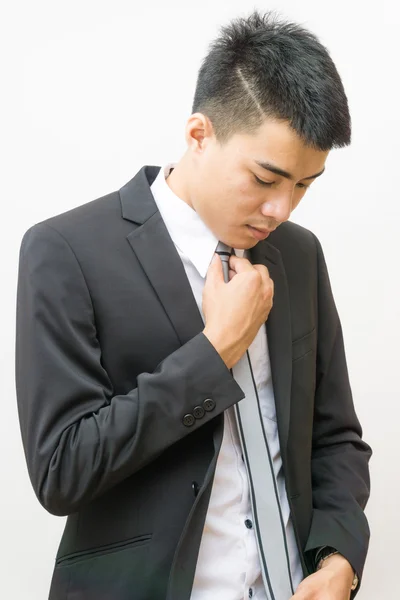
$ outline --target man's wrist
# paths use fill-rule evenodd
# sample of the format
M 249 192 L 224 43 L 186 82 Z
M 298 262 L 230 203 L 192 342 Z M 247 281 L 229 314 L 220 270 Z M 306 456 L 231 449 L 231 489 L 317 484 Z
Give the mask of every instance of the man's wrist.
M 323 568 L 328 568 L 341 574 L 341 576 L 347 578 L 349 587 L 352 591 L 355 590 L 358 585 L 358 577 L 352 566 L 346 558 L 333 548 L 329 547 L 324 547 L 317 552 L 316 557 L 317 564 L 316 569 L 319 570 Z

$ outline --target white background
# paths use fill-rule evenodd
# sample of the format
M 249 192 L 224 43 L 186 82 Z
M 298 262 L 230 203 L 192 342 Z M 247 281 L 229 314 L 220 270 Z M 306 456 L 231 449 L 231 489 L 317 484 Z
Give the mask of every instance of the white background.
M 19 245 L 24 231 L 34 223 L 122 187 L 143 164 L 159 164 L 179 159 L 185 148 L 184 127 L 189 115 L 197 72 L 210 40 L 218 33 L 218 27 L 234 17 L 248 14 L 252 8 L 278 9 L 281 15 L 304 24 L 317 34 L 330 51 L 342 77 L 349 100 L 353 123 L 353 141 L 350 148 L 331 151 L 324 176 L 316 181 L 291 219 L 314 231 L 322 242 L 343 327 L 354 399 L 365 437 L 375 451 L 371 461 L 372 495 L 367 510 L 372 536 L 360 600 L 398 599 L 399 521 L 399 349 L 400 328 L 399 161 L 399 18 L 397 2 L 286 0 L 273 4 L 241 0 L 192 2 L 73 0 L 68 2 L 15 0 L 2 4 L 0 19 L 1 233 L 0 239 L 2 332 L 1 355 L 2 403 L 0 425 L 1 494 L 0 595 L 7 600 L 44 600 L 47 596 L 54 558 L 65 519 L 46 514 L 35 498 L 26 471 L 17 418 L 14 381 L 15 294 Z

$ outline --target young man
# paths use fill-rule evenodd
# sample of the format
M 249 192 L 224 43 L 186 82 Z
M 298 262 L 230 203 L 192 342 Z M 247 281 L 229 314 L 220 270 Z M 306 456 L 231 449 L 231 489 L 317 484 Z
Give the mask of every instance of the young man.
M 187 150 L 177 165 L 145 166 L 118 191 L 31 227 L 21 245 L 17 316 L 17 393 L 22 436 L 31 480 L 39 500 L 50 513 L 69 516 L 58 552 L 50 593 L 50 600 L 240 600 L 246 598 L 277 600 L 347 600 L 358 592 L 370 535 L 364 511 L 369 494 L 368 462 L 371 455 L 354 410 L 340 323 L 320 242 L 311 231 L 287 221 L 311 184 L 323 172 L 330 149 L 350 144 L 350 117 L 343 85 L 329 54 L 314 35 L 299 26 L 256 12 L 223 28 L 200 68 L 193 107 L 186 129 Z

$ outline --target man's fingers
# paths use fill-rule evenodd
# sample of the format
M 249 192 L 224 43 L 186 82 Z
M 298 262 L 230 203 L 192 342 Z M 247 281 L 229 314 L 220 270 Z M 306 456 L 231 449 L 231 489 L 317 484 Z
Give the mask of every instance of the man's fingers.
M 252 271 L 250 270 L 255 269 L 264 277 L 269 277 L 269 273 L 268 269 L 265 265 L 257 264 L 253 265 L 249 260 L 243 257 L 239 257 L 235 255 L 230 255 L 229 265 L 230 269 L 238 273 L 248 271 Z
M 268 268 L 264 265 L 258 264 L 256 264 L 252 266 L 255 269 L 264 277 L 270 278 L 269 277 L 269 272 Z
M 229 281 L 231 281 L 236 274 L 247 272 L 258 271 L 262 277 L 266 282 L 270 280 L 268 268 L 264 265 L 258 264 L 253 265 L 249 260 L 243 257 L 239 257 L 235 255 L 231 255 L 229 259 Z M 214 257 L 210 264 L 207 275 L 208 273 L 212 274 L 213 279 L 224 283 L 224 277 L 221 258 L 218 254 L 214 254 Z
M 231 255 L 229 259 L 229 267 L 237 273 L 248 271 L 253 269 L 253 266 L 249 260 L 243 257 L 239 257 L 235 255 Z

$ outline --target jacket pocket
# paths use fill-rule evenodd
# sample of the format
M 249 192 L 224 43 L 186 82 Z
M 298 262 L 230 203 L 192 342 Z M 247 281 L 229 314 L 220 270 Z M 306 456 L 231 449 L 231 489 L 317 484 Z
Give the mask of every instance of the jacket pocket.
M 56 561 L 56 567 L 66 566 L 91 558 L 97 557 L 127 549 L 137 546 L 143 545 L 150 542 L 152 536 L 149 534 L 139 536 L 123 541 L 105 545 L 90 549 L 68 554 L 60 557 Z
M 300 338 L 292 342 L 292 363 L 300 359 L 307 354 L 312 352 L 316 347 L 316 334 L 317 336 L 316 328 L 315 328 Z
M 141 535 L 127 540 L 61 556 L 57 559 L 50 587 L 49 600 L 129 600 L 133 597 L 137 600 L 147 600 L 151 597 L 149 590 L 152 580 L 150 555 L 151 541 L 151 535 Z

